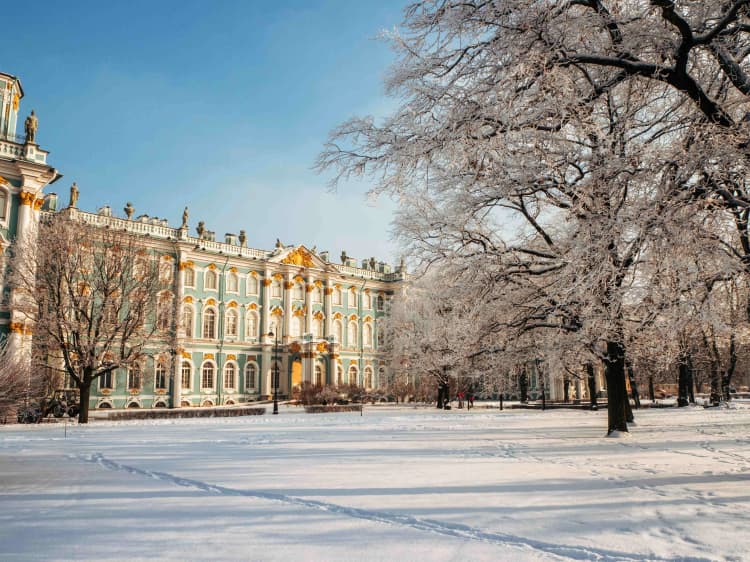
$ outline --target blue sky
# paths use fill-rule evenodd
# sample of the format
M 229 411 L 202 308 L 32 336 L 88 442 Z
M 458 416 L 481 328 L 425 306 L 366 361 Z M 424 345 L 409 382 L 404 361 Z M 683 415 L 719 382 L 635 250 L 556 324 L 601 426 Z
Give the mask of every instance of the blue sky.
M 405 0 L 178 1 L 58 2 L 13 2 L 3 7 L 4 46 L 0 69 L 21 78 L 26 95 L 21 104 L 22 119 L 34 108 L 39 118 L 38 141 L 65 177 L 51 187 L 66 205 L 69 187 L 76 180 L 80 190 L 79 207 L 90 211 L 108 203 L 119 217 L 127 200 L 141 213 L 169 219 L 171 225 L 179 225 L 184 205 L 190 206 L 191 232 L 199 219 L 222 240 L 225 232 L 247 231 L 249 246 L 270 249 L 278 236 L 286 244 L 304 244 L 330 250 L 335 257 L 345 248 L 350 255 L 398 261 L 398 249 L 390 240 L 390 222 L 394 204 L 387 200 L 367 201 L 365 184 L 352 184 L 332 195 L 326 189 L 327 175 L 317 175 L 311 168 L 331 128 L 353 115 L 383 115 L 394 103 L 383 94 L 383 78 L 394 57 L 387 44 L 375 38 L 381 30 L 398 25 Z

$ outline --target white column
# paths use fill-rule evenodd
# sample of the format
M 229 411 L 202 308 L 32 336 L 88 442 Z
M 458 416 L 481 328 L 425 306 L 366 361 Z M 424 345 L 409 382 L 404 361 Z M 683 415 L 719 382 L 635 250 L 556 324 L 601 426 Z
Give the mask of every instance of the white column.
M 269 270 L 264 270 L 264 278 L 260 284 L 261 286 L 260 304 L 261 310 L 261 334 L 260 343 L 266 343 L 268 339 L 267 333 L 268 334 L 270 327 L 270 286 L 272 281 Z M 265 376 L 260 378 L 265 379 Z
M 305 287 L 305 323 L 304 332 L 308 333 L 312 332 L 312 291 L 314 287 L 314 279 L 310 276 L 307 280 Z
M 178 252 L 177 259 L 177 283 L 175 301 L 176 308 L 175 311 L 176 335 L 175 347 L 176 353 L 173 359 L 173 375 L 172 408 L 181 408 L 182 381 L 181 378 L 182 350 L 182 343 L 184 339 L 185 332 L 183 324 L 184 320 L 183 309 L 184 287 L 184 265 L 182 252 Z
M 324 305 L 325 323 L 324 332 L 325 336 L 330 336 L 332 333 L 332 318 L 333 314 L 332 309 L 332 293 L 333 289 L 331 280 L 329 278 L 326 282 L 324 290 Z
M 287 273 L 284 279 L 283 288 L 283 311 L 284 309 L 283 324 L 284 328 L 282 334 L 288 339 L 290 335 L 290 322 L 292 314 L 292 283 L 291 274 Z

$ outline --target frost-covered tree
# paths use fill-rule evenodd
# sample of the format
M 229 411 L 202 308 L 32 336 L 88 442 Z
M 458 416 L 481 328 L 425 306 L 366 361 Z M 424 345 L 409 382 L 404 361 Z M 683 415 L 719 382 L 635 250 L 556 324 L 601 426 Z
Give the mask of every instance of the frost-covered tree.
M 421 263 L 473 264 L 480 255 L 516 316 L 502 323 L 519 337 L 529 331 L 576 332 L 584 347 L 604 362 L 609 389 L 608 431 L 626 431 L 625 364 L 628 323 L 626 309 L 634 304 L 632 293 L 645 252 L 677 208 L 708 204 L 733 218 L 739 257 L 748 268 L 750 253 L 747 215 L 750 202 L 745 186 L 748 100 L 747 59 L 750 43 L 747 1 L 704 2 L 656 0 L 637 2 L 592 0 L 552 3 L 541 0 L 460 1 L 432 0 L 409 5 L 401 30 L 388 34 L 399 56 L 387 83 L 388 91 L 403 103 L 380 124 L 368 118 L 354 118 L 334 130 L 318 166 L 338 169 L 337 179 L 369 174 L 377 182 L 372 192 L 393 194 L 402 203 L 396 229 Z

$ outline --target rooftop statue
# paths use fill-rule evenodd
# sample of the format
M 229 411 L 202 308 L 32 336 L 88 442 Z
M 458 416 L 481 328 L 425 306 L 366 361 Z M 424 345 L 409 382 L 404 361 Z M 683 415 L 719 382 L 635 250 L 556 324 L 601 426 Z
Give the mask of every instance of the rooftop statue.
M 134 213 L 135 209 L 132 205 L 131 202 L 127 202 L 126 207 L 125 205 L 124 211 L 128 220 L 132 219 L 131 218 Z
M 205 225 L 204 221 L 199 221 L 196 230 L 198 237 L 202 239 L 206 231 L 205 229 Z
M 38 126 L 38 120 L 34 113 L 36 111 L 32 110 L 30 115 L 26 119 L 24 125 L 26 137 L 26 143 L 35 143 L 35 137 Z
M 186 206 L 183 212 L 182 219 L 182 223 L 180 228 L 187 228 L 188 226 L 188 217 L 189 219 L 188 207 Z
M 76 208 L 77 204 L 79 193 L 76 182 L 73 182 L 70 188 L 70 192 L 69 205 L 70 208 Z

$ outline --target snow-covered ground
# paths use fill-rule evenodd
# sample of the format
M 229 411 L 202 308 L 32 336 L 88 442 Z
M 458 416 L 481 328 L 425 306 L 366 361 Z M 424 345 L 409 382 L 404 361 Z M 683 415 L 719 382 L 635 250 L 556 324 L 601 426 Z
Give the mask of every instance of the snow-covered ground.
M 0 560 L 90 560 L 161 559 L 184 560 L 572 560 L 750 560 L 750 408 L 707 410 L 700 408 L 640 411 L 629 438 L 605 439 L 606 412 L 451 410 L 370 407 L 363 413 L 311 415 L 294 408 L 282 408 L 281 415 L 239 418 L 92 423 L 81 427 L 56 425 L 0 427 Z

